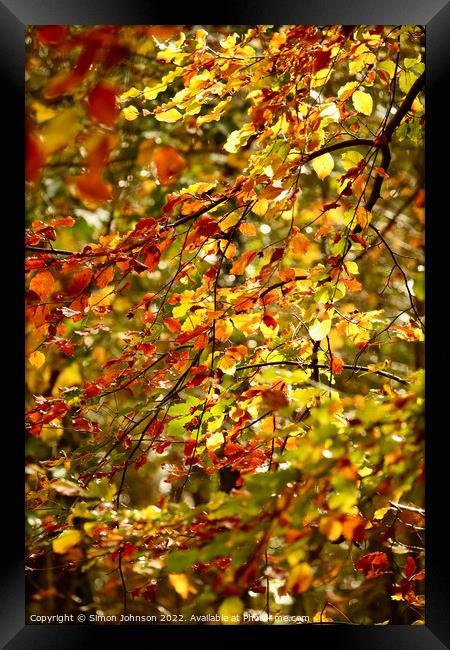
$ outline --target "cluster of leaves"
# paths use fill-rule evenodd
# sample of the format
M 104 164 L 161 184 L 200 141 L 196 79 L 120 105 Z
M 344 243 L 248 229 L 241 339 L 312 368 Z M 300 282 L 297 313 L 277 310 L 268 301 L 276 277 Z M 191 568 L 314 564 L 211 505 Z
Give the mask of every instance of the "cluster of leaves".
M 27 35 L 27 428 L 28 582 L 30 611 L 84 611 L 149 613 L 172 622 L 243 622 L 243 613 L 268 623 L 279 614 L 306 615 L 314 622 L 423 623 L 423 480 L 423 124 L 423 29 L 416 27 L 339 26 L 228 27 L 166 26 L 80 27 L 31 27 Z

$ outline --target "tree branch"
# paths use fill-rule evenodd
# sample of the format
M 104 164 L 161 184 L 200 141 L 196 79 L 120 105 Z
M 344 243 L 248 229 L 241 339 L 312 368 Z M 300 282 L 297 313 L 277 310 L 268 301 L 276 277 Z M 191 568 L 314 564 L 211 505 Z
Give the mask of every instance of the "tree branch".
M 30 246 L 28 245 L 24 247 L 26 251 L 58 255 L 69 256 L 77 253 L 74 251 L 68 251 L 64 250 L 47 248 L 35 246 Z
M 387 140 L 390 141 L 395 130 L 400 124 L 403 118 L 410 109 L 414 100 L 424 86 L 425 82 L 425 72 L 423 72 L 417 79 L 411 87 L 404 99 L 398 110 L 388 123 L 384 130 L 384 134 Z
M 305 363 L 303 364 L 299 362 L 286 360 L 287 361 L 282 361 L 264 362 L 240 366 L 236 367 L 236 371 L 241 371 L 247 369 L 254 369 L 262 367 L 277 365 L 286 365 L 295 366 L 301 368 L 313 368 L 330 369 L 328 364 Z M 406 380 L 384 370 L 372 370 L 367 366 L 357 366 L 349 364 L 344 364 L 343 368 L 347 370 L 371 372 L 398 382 L 404 385 L 409 385 Z

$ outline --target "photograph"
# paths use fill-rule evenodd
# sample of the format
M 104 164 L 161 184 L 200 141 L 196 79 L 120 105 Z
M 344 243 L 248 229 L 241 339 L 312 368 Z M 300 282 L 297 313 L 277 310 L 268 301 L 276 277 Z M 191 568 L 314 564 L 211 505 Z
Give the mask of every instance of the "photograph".
M 419 24 L 285 24 L 264 25 L 28 24 L 25 30 L 25 324 L 26 588 L 25 623 L 34 625 L 301 626 L 425 626 L 425 580 L 425 203 L 426 27 Z

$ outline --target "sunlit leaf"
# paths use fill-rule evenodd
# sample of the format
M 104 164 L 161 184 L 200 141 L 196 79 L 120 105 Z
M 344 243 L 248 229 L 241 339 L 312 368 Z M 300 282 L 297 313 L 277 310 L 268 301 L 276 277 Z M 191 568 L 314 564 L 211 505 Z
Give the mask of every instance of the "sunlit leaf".
M 181 119 L 182 115 L 177 109 L 173 108 L 155 114 L 155 118 L 160 122 L 173 123 Z
M 334 160 L 331 154 L 327 153 L 312 160 L 312 166 L 318 177 L 322 180 L 331 174 L 334 167 Z
M 52 546 L 54 553 L 60 554 L 64 554 L 68 551 L 73 547 L 79 544 L 82 538 L 81 534 L 78 530 L 72 529 L 67 529 L 62 532 L 58 537 L 53 540 Z
M 354 92 L 352 96 L 352 100 L 355 110 L 365 115 L 370 116 L 372 112 L 373 108 L 373 101 L 371 96 L 369 93 L 358 90 Z
M 137 108 L 134 106 L 130 105 L 121 110 L 123 115 L 128 121 L 132 121 L 135 120 L 139 116 L 139 112 Z
M 29 355 L 28 360 L 32 366 L 38 369 L 39 368 L 44 364 L 46 359 L 44 354 L 43 353 L 39 351 L 35 351 Z
M 316 341 L 320 341 L 328 335 L 330 331 L 331 327 L 331 320 L 327 319 L 320 321 L 316 319 L 313 323 L 309 328 L 309 333 L 312 339 Z

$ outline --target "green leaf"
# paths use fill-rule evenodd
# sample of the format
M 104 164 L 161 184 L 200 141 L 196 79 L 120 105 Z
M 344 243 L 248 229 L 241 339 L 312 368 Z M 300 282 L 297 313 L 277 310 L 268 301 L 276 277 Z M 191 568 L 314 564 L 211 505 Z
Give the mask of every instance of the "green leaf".
M 195 562 L 199 559 L 199 549 L 189 549 L 182 551 L 172 551 L 167 558 L 166 566 L 168 573 L 182 573 L 190 569 Z
M 362 154 L 354 150 L 350 150 L 343 153 L 341 157 L 342 164 L 345 170 L 347 171 L 352 168 L 357 166 L 362 159 L 363 158 Z
M 377 64 L 377 69 L 380 70 L 384 71 L 388 74 L 390 79 L 392 80 L 393 76 L 394 76 L 396 67 L 394 61 L 390 60 L 386 60 L 381 62 Z
M 300 478 L 300 472 L 294 468 L 289 468 L 284 470 L 280 470 L 275 473 L 271 472 L 260 473 L 246 476 L 245 481 L 245 489 L 251 493 L 253 497 L 253 503 L 259 505 L 267 502 L 267 500 L 280 494 L 284 487 L 290 482 L 298 481 Z
M 408 93 L 414 83 L 418 77 L 418 76 L 409 70 L 405 70 L 400 72 L 398 80 L 400 89 L 405 93 Z

